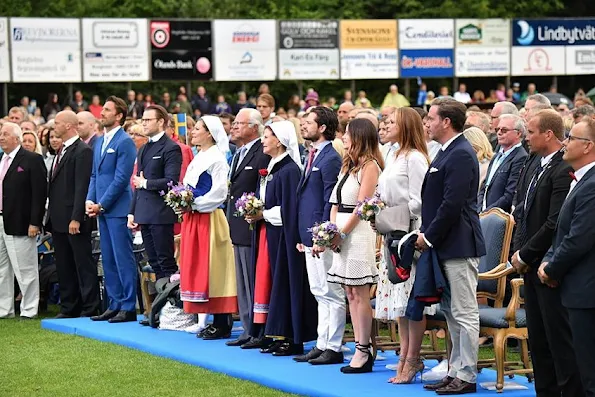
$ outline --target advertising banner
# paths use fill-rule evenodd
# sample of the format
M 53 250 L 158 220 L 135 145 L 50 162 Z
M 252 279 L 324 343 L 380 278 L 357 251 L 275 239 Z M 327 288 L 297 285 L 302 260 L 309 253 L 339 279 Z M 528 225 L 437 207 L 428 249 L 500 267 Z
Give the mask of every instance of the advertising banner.
M 401 19 L 399 22 L 399 48 L 403 50 L 416 49 L 454 49 L 454 19 Z
M 566 73 L 570 75 L 595 74 L 595 46 L 591 45 L 591 46 L 565 46 L 566 56 Z
M 214 32 L 215 62 L 215 80 L 220 81 L 260 81 L 275 80 L 277 73 L 277 47 L 276 43 L 277 31 L 277 24 L 275 20 L 215 20 L 213 26 Z
M 212 30 L 211 21 L 153 20 L 150 24 L 152 71 L 152 80 L 209 80 L 213 78 L 212 39 Z
M 341 56 L 341 78 L 346 79 L 367 79 L 398 78 L 397 20 L 344 20 L 340 22 Z
M 292 20 L 290 21 L 279 21 L 279 41 L 280 45 L 279 56 L 279 80 L 320 79 L 339 79 L 340 68 L 338 42 L 338 21 L 330 20 Z
M 528 47 L 512 47 L 512 68 L 511 73 L 515 76 L 529 76 L 552 75 L 561 75 L 565 74 L 565 50 L 564 46 L 554 46 L 535 47 L 532 46 Z
M 578 46 L 595 45 L 595 19 L 575 19 L 553 20 L 533 20 L 515 19 L 513 22 L 513 46 L 559 46 L 576 45 Z
M 400 50 L 400 62 L 401 78 L 427 77 L 453 77 L 454 68 L 453 49 L 437 49 L 431 50 Z
M 83 40 L 83 76 L 85 82 L 108 82 L 149 81 L 149 59 L 147 35 L 147 19 L 92 19 L 86 18 L 82 20 Z
M 8 44 L 9 44 L 8 35 L 8 19 L 4 17 L 0 17 L 0 82 L 10 82 L 10 60 Z
M 510 74 L 510 21 L 503 19 L 457 19 L 455 23 L 456 45 L 456 76 L 463 77 L 488 76 L 506 76 Z
M 12 75 L 14 82 L 34 83 L 55 82 L 81 82 L 80 33 L 80 19 L 39 18 L 10 18 L 10 32 Z

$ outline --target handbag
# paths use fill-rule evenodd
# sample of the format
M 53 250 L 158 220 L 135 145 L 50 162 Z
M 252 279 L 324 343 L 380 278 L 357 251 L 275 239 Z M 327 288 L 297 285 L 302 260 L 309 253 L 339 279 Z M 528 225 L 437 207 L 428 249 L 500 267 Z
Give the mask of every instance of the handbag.
M 397 206 L 385 208 L 378 213 L 375 218 L 375 226 L 378 233 L 386 235 L 392 232 L 400 231 L 406 233 L 411 230 L 411 219 L 409 207 L 407 204 L 402 204 Z

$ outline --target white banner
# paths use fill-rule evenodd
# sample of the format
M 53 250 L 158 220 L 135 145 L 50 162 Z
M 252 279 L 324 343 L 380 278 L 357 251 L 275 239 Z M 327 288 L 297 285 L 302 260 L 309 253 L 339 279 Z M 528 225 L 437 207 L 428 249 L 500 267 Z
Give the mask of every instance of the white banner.
M 279 80 L 312 80 L 339 79 L 339 49 L 331 49 L 327 50 L 323 49 L 290 49 L 292 50 L 283 49 L 279 51 Z
M 257 81 L 276 80 L 277 51 L 276 39 L 277 35 L 277 22 L 273 20 L 215 20 L 213 24 L 214 34 L 215 80 L 220 81 Z
M 12 73 L 14 82 L 81 82 L 80 38 L 80 21 L 76 19 L 38 18 L 10 18 L 11 51 L 12 55 Z
M 566 74 L 571 75 L 595 74 L 595 46 L 566 46 Z
M 510 47 L 510 39 L 511 33 L 510 20 L 502 19 L 457 19 L 455 22 L 455 30 L 457 47 L 462 46 L 509 47 Z
M 457 77 L 493 76 L 508 76 L 510 72 L 510 48 L 506 47 L 497 47 L 493 48 L 477 46 L 471 47 L 458 47 L 456 50 L 456 68 L 455 72 Z
M 398 19 L 399 37 L 399 49 L 450 49 L 454 48 L 454 19 Z
M 82 19 L 83 42 L 83 76 L 85 82 L 149 81 L 150 57 L 148 43 L 148 21 L 144 19 L 86 19 Z
M 10 63 L 8 44 L 8 19 L 4 17 L 0 17 L 0 82 L 10 82 Z
M 551 75 L 561 75 L 565 74 L 565 46 L 545 46 L 541 47 L 512 47 L 512 67 L 511 74 L 514 76 L 528 76 Z
M 392 50 L 366 50 L 344 49 L 341 52 L 341 75 L 342 79 L 393 79 L 398 77 L 398 52 L 396 49 Z

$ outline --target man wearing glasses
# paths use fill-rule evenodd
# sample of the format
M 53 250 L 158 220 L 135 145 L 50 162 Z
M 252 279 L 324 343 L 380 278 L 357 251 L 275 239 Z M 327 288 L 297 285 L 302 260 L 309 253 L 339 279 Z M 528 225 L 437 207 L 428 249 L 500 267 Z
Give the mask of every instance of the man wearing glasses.
M 138 150 L 137 161 L 137 170 L 133 180 L 135 188 L 128 217 L 128 229 L 134 229 L 140 226 L 142 236 L 149 263 L 154 271 L 157 279 L 169 277 L 178 270 L 174 255 L 174 225 L 177 221 L 177 217 L 173 210 L 165 204 L 160 192 L 167 192 L 169 183 L 178 184 L 182 162 L 182 155 L 180 146 L 166 135 L 165 131 L 169 118 L 167 111 L 159 105 L 153 105 L 146 108 L 141 117 L 144 135 L 150 140 Z
M 564 143 L 565 151 L 563 158 L 574 169 L 573 180 L 570 185 L 570 190 L 560 211 L 552 246 L 546 255 L 538 270 L 538 276 L 543 283 L 552 288 L 559 289 L 562 304 L 567 310 L 576 360 L 581 365 L 577 367 L 581 377 L 584 394 L 570 394 L 591 396 L 595 396 L 595 373 L 592 368 L 595 364 L 595 335 L 593 331 L 595 324 L 595 296 L 592 289 L 595 283 L 595 229 L 592 224 L 593 214 L 595 210 L 595 120 L 587 117 L 574 126 Z
M 568 193 L 571 181 L 569 172 L 573 169 L 563 159 L 564 124 L 562 117 L 553 110 L 543 110 L 536 113 L 528 122 L 526 139 L 529 145 L 531 154 L 521 172 L 514 202 L 514 215 L 516 226 L 513 242 L 513 253 L 511 263 L 519 273 L 524 275 L 524 291 L 525 305 L 537 396 L 562 395 L 582 396 L 582 388 L 572 344 L 572 338 L 567 311 L 562 305 L 559 289 L 551 288 L 541 283 L 537 275 L 537 270 L 551 244 L 560 209 Z
M 501 115 L 508 114 L 518 115 L 519 111 L 514 103 L 505 101 L 501 101 L 494 104 L 490 114 L 491 118 L 491 130 L 488 136 L 488 140 L 490 141 L 493 150 L 496 150 L 498 143 L 496 129 L 499 123 L 499 118 Z
M 520 170 L 528 154 L 523 147 L 521 142 L 525 134 L 526 127 L 524 122 L 521 117 L 514 115 L 507 114 L 499 117 L 499 122 L 496 130 L 498 141 L 500 148 L 490 163 L 487 172 L 486 178 L 482 183 L 478 196 L 478 200 L 480 212 L 488 210 L 491 208 L 500 208 L 507 212 L 511 212 L 513 197 L 516 190 Z

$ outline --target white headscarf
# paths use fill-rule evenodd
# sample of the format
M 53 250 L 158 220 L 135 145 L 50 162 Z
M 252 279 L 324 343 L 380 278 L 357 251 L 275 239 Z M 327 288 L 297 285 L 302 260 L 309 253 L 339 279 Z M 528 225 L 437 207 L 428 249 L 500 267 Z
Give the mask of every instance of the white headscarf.
M 200 118 L 205 124 L 208 130 L 212 136 L 215 141 L 217 146 L 221 153 L 225 154 L 230 151 L 229 146 L 229 140 L 222 123 L 219 117 L 206 115 Z
M 302 167 L 298 144 L 295 127 L 293 123 L 289 121 L 285 120 L 284 121 L 276 122 L 270 124 L 267 128 L 270 128 L 281 143 L 285 147 L 288 154 L 292 159 L 300 168 Z

